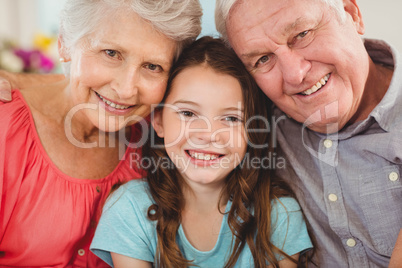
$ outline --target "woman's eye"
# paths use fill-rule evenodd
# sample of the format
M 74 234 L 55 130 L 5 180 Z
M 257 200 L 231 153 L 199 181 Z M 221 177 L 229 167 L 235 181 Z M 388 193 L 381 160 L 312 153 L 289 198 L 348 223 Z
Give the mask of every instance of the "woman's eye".
M 193 117 L 195 114 L 193 112 L 187 111 L 180 111 L 179 113 L 184 116 L 187 117 Z
M 147 64 L 146 67 L 147 68 L 152 71 L 161 71 L 163 70 L 161 66 L 160 65 L 152 64 Z
M 266 54 L 265 56 L 263 56 L 260 58 L 258 60 L 255 65 L 256 67 L 262 64 L 266 64 L 264 63 L 268 62 L 269 58 Z
M 105 49 L 105 53 L 110 57 L 114 58 L 118 56 L 118 52 L 114 50 L 107 49 L 106 51 Z

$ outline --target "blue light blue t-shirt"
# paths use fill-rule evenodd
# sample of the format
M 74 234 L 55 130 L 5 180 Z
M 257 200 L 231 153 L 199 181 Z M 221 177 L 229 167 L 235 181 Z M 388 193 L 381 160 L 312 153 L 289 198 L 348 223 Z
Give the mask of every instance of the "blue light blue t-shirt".
M 107 200 L 91 246 L 93 252 L 107 263 L 113 267 L 110 251 L 119 254 L 154 263 L 157 244 L 156 221 L 150 221 L 147 216 L 148 208 L 154 203 L 150 195 L 148 185 L 145 180 L 132 180 L 122 186 Z M 296 200 L 292 198 L 286 197 L 274 203 L 271 214 L 272 220 L 272 243 L 289 255 L 293 255 L 304 250 L 312 247 L 312 246 L 300 208 Z M 232 241 L 232 235 L 225 215 L 223 219 L 219 236 L 215 246 L 212 250 L 205 252 L 200 251 L 193 247 L 187 239 L 181 225 L 178 232 L 177 242 L 184 257 L 189 260 L 194 260 L 194 264 L 200 267 L 223 267 L 231 253 Z M 249 248 L 247 244 L 240 255 L 235 267 L 253 267 L 253 259 Z M 226 211 L 230 210 L 231 202 L 229 201 L 226 207 Z

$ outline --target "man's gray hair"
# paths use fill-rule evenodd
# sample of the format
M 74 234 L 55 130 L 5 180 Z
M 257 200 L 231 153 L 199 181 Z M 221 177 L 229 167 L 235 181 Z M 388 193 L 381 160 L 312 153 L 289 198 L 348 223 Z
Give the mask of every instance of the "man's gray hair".
M 201 31 L 201 25 L 202 9 L 198 0 L 95 0 L 67 0 L 61 12 L 59 32 L 62 44 L 68 56 L 74 47 L 81 39 L 89 35 L 95 31 L 102 20 L 108 19 L 113 20 L 113 16 L 126 16 L 128 11 L 132 11 L 148 22 L 159 32 L 177 42 L 176 58 L 185 45 L 195 40 Z
M 225 41 L 225 42 L 229 44 L 228 39 L 226 25 L 227 20 L 229 16 L 229 13 L 235 3 L 239 2 L 243 2 L 248 0 L 216 0 L 215 15 L 215 22 L 217 31 L 219 32 L 221 36 Z M 330 6 L 336 13 L 342 21 L 345 19 L 346 15 L 345 11 L 343 7 L 343 4 L 342 0 L 319 0 Z

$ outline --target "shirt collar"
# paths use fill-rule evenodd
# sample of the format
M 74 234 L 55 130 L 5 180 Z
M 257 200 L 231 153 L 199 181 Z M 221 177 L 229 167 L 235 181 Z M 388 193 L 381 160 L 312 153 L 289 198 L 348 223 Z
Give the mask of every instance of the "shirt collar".
M 393 76 L 389 88 L 380 103 L 375 107 L 366 121 L 370 119 L 370 117 L 374 118 L 381 128 L 387 131 L 391 130 L 396 119 L 402 112 L 402 69 L 400 56 L 397 50 L 385 42 L 380 40 L 366 39 L 365 44 L 367 51 L 374 63 L 392 67 L 394 70 Z

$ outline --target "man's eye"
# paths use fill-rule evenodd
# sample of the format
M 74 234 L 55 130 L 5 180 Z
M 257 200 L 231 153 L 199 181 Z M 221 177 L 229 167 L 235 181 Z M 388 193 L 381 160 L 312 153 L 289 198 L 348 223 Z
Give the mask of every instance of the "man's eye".
M 105 53 L 110 57 L 114 57 L 113 58 L 117 56 L 118 54 L 118 52 L 114 50 L 111 50 L 107 49 L 106 51 L 105 49 Z
M 298 38 L 303 38 L 310 32 L 307 30 L 305 31 L 304 31 L 298 34 L 297 37 Z
M 263 57 L 259 58 L 255 65 L 255 67 L 258 67 L 259 65 L 267 63 L 269 59 L 269 57 L 265 55 L 266 56 L 261 56 Z

